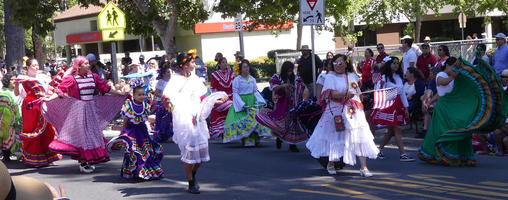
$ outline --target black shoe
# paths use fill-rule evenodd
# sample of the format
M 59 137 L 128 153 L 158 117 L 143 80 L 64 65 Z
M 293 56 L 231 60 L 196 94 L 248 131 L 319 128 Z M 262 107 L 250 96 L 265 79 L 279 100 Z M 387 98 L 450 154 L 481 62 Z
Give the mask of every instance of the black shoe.
M 299 150 L 296 145 L 292 144 L 290 145 L 289 145 L 291 153 L 292 152 L 299 152 Z
M 192 174 L 193 179 L 195 187 L 196 187 L 199 191 L 200 187 L 195 177 L 195 176 L 197 172 L 198 171 L 193 171 Z
M 2 150 L 3 157 L 2 161 L 11 161 L 10 157 L 11 153 L 10 150 Z
M 192 181 L 188 181 L 189 184 L 187 192 L 191 193 L 192 194 L 200 194 L 200 192 L 198 188 L 197 188 L 195 184 L 195 180 L 190 180 Z
M 276 138 L 276 147 L 277 149 L 281 149 L 282 144 L 282 140 L 281 140 L 278 138 Z

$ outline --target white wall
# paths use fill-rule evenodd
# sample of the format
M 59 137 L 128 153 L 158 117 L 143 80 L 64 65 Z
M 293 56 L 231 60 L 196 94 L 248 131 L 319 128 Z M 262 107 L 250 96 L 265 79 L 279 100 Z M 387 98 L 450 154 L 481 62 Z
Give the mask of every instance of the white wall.
M 297 36 L 296 23 L 295 27 L 290 30 L 279 33 L 279 35 L 275 35 L 271 34 L 271 31 L 260 31 L 244 32 L 244 43 L 245 55 L 247 59 L 253 59 L 262 56 L 266 56 L 268 51 L 278 49 L 296 49 L 296 40 Z M 213 61 L 216 53 L 220 52 L 230 61 L 234 60 L 233 54 L 240 49 L 238 33 L 236 32 L 229 32 L 225 33 L 201 34 L 202 56 L 204 61 Z M 325 51 L 332 49 L 335 49 L 335 43 L 333 40 L 333 33 L 326 31 L 319 33 L 316 30 L 315 35 L 315 44 L 316 52 Z M 311 48 L 311 39 L 310 26 L 305 26 L 302 33 L 302 45 L 309 45 Z

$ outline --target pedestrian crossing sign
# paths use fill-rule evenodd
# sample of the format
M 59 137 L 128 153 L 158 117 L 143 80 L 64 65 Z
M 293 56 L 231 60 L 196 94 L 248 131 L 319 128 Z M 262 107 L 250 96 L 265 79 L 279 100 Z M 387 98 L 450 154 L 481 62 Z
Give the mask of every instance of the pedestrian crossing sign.
M 111 29 L 103 30 L 102 33 L 102 40 L 105 41 L 113 41 L 124 40 L 124 30 L 123 28 L 120 28 L 116 29 Z
M 117 29 L 121 28 L 124 29 L 126 28 L 126 24 L 125 15 L 122 10 L 121 10 L 111 1 L 105 6 L 103 10 L 99 13 L 98 18 L 99 29 L 101 30 L 112 29 Z

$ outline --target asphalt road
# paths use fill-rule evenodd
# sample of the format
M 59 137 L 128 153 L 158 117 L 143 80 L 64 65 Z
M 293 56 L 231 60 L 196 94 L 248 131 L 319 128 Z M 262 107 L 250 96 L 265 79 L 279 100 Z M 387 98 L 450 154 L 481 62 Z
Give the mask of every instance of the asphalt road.
M 369 168 L 375 177 L 363 178 L 359 176 L 359 163 L 355 166 L 347 166 L 336 175 L 329 175 L 310 155 L 304 144 L 299 144 L 300 153 L 289 152 L 286 143 L 281 150 L 276 150 L 274 139 L 264 139 L 260 148 L 241 148 L 239 143 L 223 144 L 218 141 L 210 141 L 211 161 L 203 165 L 197 175 L 201 188 L 201 194 L 197 195 L 190 194 L 185 191 L 187 184 L 184 173 L 183 165 L 179 159 L 179 151 L 176 145 L 171 143 L 164 143 L 165 155 L 163 162 L 165 176 L 162 180 L 146 181 L 128 180 L 120 177 L 120 169 L 123 157 L 121 152 L 112 152 L 110 162 L 98 165 L 95 173 L 89 174 L 80 173 L 76 162 L 67 157 L 51 166 L 43 168 L 29 168 L 18 162 L 6 163 L 12 175 L 24 175 L 40 179 L 53 185 L 63 184 L 70 198 L 74 200 L 107 199 L 236 199 L 246 200 L 251 199 L 400 199 L 408 200 L 415 199 L 508 199 L 508 174 L 506 170 L 508 163 L 508 157 L 479 156 L 477 167 L 449 167 L 430 165 L 418 160 L 414 162 L 404 163 L 398 160 L 398 150 L 393 146 L 387 146 L 385 150 L 386 158 L 382 160 L 368 160 Z M 416 157 L 415 151 L 421 140 L 412 138 L 413 134 L 406 130 L 404 139 L 409 153 Z M 377 144 L 382 134 L 383 130 L 378 130 L 376 134 Z

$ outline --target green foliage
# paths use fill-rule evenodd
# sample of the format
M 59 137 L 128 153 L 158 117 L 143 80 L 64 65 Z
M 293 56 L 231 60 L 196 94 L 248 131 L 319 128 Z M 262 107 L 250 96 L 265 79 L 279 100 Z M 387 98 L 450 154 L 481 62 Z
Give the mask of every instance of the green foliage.
M 275 62 L 271 59 L 266 56 L 264 56 L 251 60 L 250 61 L 252 68 L 253 68 L 257 71 L 258 77 L 256 78 L 268 78 L 272 76 L 272 75 L 276 73 L 276 69 Z
M 118 0 L 118 5 L 124 12 L 126 16 L 127 26 L 126 32 L 147 37 L 157 33 L 153 24 L 153 21 L 157 21 L 163 24 L 168 24 L 170 21 L 173 14 L 173 7 L 167 2 L 171 0 L 141 0 L 137 1 L 128 0 Z M 202 1 L 196 0 L 179 0 L 175 1 L 178 15 L 177 20 L 178 26 L 187 30 L 192 29 L 196 23 L 202 22 L 208 18 L 208 14 L 204 8 Z M 147 8 L 142 10 L 140 6 L 136 3 L 139 2 Z
M 277 50 L 272 50 L 268 51 L 267 56 L 267 57 L 273 61 L 275 61 L 275 54 L 276 52 L 280 54 L 281 53 L 285 53 L 298 52 L 298 50 L 290 49 L 275 49 Z
M 406 35 L 408 35 L 412 37 L 413 38 L 415 38 L 415 25 L 413 23 L 409 23 L 405 25 L 403 30 L 403 34 Z

